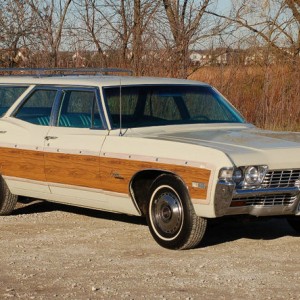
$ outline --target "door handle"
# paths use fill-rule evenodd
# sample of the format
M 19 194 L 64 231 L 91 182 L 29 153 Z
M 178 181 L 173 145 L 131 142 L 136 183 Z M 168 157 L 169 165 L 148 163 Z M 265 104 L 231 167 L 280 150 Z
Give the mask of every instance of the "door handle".
M 5 130 L 1 131 L 0 130 L 0 134 L 4 134 L 8 131 L 3 131 Z
M 59 137 L 55 136 L 47 136 L 46 135 L 45 140 L 49 141 L 48 140 L 52 139 L 56 139 Z

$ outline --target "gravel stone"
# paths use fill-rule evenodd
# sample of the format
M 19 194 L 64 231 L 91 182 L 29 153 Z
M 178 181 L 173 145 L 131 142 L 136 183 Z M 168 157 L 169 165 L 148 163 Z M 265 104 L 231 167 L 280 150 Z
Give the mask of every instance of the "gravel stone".
M 250 222 L 241 222 L 230 218 L 209 224 L 207 235 L 199 248 L 185 251 L 173 251 L 162 248 L 152 238 L 144 220 L 140 218 L 36 201 L 19 204 L 12 216 L 0 216 L 1 239 L 0 264 L 0 299 L 85 299 L 173 299 L 202 299 L 231 299 L 299 299 L 300 281 L 300 239 L 284 219 L 255 220 Z

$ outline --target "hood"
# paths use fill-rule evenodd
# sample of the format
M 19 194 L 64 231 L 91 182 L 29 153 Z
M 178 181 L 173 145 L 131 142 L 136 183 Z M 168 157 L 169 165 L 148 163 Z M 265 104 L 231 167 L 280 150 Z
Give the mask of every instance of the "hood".
M 262 130 L 248 124 L 212 124 L 214 125 L 180 126 L 169 126 L 165 128 L 161 128 L 148 133 L 144 132 L 145 137 L 191 144 L 217 149 L 225 153 L 232 161 L 237 166 L 241 166 L 253 164 L 266 164 L 272 168 L 300 168 L 300 133 L 284 132 L 277 132 Z

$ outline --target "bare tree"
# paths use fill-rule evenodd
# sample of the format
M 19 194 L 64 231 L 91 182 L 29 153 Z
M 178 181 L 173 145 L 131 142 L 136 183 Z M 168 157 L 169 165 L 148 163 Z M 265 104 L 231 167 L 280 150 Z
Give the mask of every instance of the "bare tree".
M 133 62 L 134 68 L 136 75 L 140 75 L 141 73 L 141 68 L 142 48 L 142 25 L 141 4 L 141 0 L 134 0 L 134 15 L 133 36 Z
M 143 63 L 142 64 L 144 53 L 152 49 L 146 49 L 146 48 L 143 42 L 145 41 L 144 37 L 147 30 L 148 26 L 157 10 L 159 5 L 159 1 L 150 0 L 144 1 L 138 0 L 134 0 L 134 11 L 133 34 L 133 39 L 132 43 L 133 53 L 133 64 L 136 75 L 142 75 Z
M 54 67 L 58 67 L 58 55 L 61 44 L 63 31 L 68 11 L 72 0 L 47 0 L 43 1 L 35 0 L 24 0 L 31 8 L 34 14 L 35 18 L 35 32 L 38 39 L 39 43 L 41 43 L 44 51 L 49 52 L 50 60 L 50 65 Z
M 199 31 L 201 26 L 203 22 L 204 16 L 208 8 L 209 4 L 214 3 L 211 0 L 197 1 L 198 2 L 186 0 L 182 1 L 174 0 L 163 0 L 163 3 L 165 11 L 174 41 L 174 53 L 173 58 L 174 73 L 173 75 L 181 77 L 186 77 L 188 72 L 188 53 L 189 47 L 197 38 L 196 36 Z
M 101 65 L 102 67 L 106 67 L 108 63 L 107 59 L 107 55 L 106 51 L 110 46 L 107 40 L 103 34 L 108 30 L 104 27 L 106 22 L 104 16 L 102 15 L 106 15 L 106 8 L 103 1 L 93 0 L 82 0 L 76 2 L 77 12 L 84 26 L 79 29 L 79 32 L 77 32 L 77 35 L 84 36 L 85 42 L 93 48 L 97 49 L 95 55 L 94 53 L 94 58 L 97 57 L 97 66 Z
M 132 5 L 131 1 L 122 0 L 118 1 L 109 0 L 105 0 L 105 4 L 108 9 L 106 12 L 101 14 L 106 21 L 107 25 L 110 30 L 113 39 L 111 44 L 112 48 L 121 49 L 121 53 L 120 57 L 122 62 L 124 66 L 128 65 L 132 57 L 132 53 L 130 49 L 130 41 L 132 37 L 133 29 L 133 13 L 134 9 Z
M 293 15 L 293 19 L 292 23 L 295 24 L 295 37 L 290 37 L 292 52 L 293 55 L 296 56 L 300 54 L 300 0 L 286 0 L 285 2 L 287 6 L 291 11 Z
M 262 46 L 266 46 L 282 58 L 287 56 L 293 58 L 299 57 L 300 51 L 300 0 L 267 0 L 261 1 L 257 0 L 253 1 L 240 0 L 236 0 L 232 2 L 232 10 L 230 15 L 223 15 L 213 12 L 209 12 L 212 14 L 228 20 L 237 26 L 238 29 L 241 28 L 248 30 L 256 36 Z
M 144 48 L 143 38 L 149 23 L 152 19 L 160 3 L 159 0 L 136 0 L 132 1 L 122 0 L 117 1 L 111 0 L 93 1 L 89 0 L 89 2 L 94 2 L 90 8 L 93 12 L 96 22 L 92 24 L 88 30 L 91 33 L 97 27 L 98 36 L 93 40 L 99 42 L 101 38 L 101 33 L 108 31 L 110 33 L 105 36 L 106 43 L 100 43 L 107 49 L 117 49 L 117 52 L 120 52 L 121 64 L 124 66 L 128 66 L 132 64 L 134 70 L 137 75 L 142 74 L 142 59 Z M 101 25 L 99 28 L 99 22 Z
M 12 67 L 18 65 L 17 56 L 20 48 L 28 47 L 30 44 L 30 40 L 29 40 L 32 35 L 33 27 L 33 21 L 31 12 L 30 8 L 24 1 L 18 0 L 9 0 L 1 3 L 0 16 L 0 43 L 2 50 L 3 48 L 0 58 L 0 62 L 5 66 Z

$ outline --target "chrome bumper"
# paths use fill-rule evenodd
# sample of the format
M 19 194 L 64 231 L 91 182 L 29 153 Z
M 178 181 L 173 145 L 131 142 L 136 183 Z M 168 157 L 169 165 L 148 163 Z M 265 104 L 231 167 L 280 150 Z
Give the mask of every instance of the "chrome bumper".
M 300 215 L 300 187 L 274 188 L 261 188 L 245 190 L 237 190 L 234 182 L 219 181 L 216 188 L 215 199 L 215 213 L 217 217 L 228 215 L 250 214 L 256 216 L 290 215 Z

